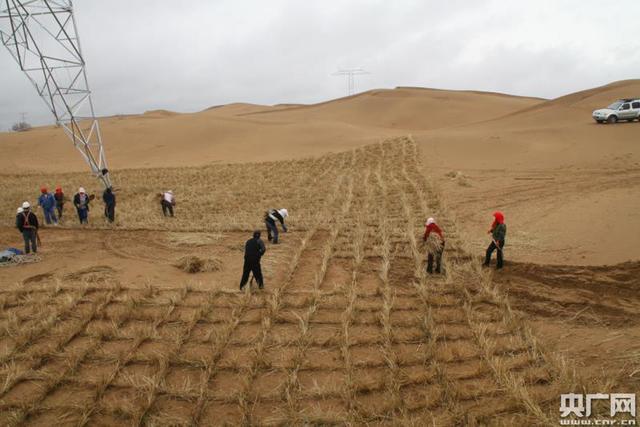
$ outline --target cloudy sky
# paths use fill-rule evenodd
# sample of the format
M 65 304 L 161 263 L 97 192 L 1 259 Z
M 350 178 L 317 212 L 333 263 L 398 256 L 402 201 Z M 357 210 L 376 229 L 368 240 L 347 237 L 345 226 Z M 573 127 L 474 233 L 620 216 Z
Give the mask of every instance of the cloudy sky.
M 640 1 L 568 0 L 447 0 L 333 0 L 311 1 L 287 0 L 191 0 L 182 2 L 163 0 L 75 0 L 74 6 L 97 114 L 139 113 L 151 109 L 194 111 L 229 102 L 276 103 L 312 103 L 346 95 L 345 79 L 330 75 L 340 67 L 362 67 L 372 73 L 356 79 L 356 90 L 409 86 L 492 91 L 550 98 L 623 79 L 640 78 Z M 0 52 L 0 129 L 5 130 L 25 112 L 33 125 L 53 122 L 45 106 L 4 47 Z

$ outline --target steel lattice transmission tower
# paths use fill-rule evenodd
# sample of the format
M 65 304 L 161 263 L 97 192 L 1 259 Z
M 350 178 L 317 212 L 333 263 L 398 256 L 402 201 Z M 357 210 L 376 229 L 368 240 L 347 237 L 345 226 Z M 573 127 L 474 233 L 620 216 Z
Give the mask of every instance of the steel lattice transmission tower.
M 82 54 L 71 0 L 0 0 L 0 38 L 20 67 L 35 87 L 38 93 L 54 116 L 57 124 L 61 126 L 90 167 L 92 171 L 107 187 L 111 186 L 99 124 L 96 119 L 86 72 L 84 58 Z
M 331 75 L 338 76 L 346 76 L 347 82 L 347 92 L 348 96 L 354 94 L 355 90 L 355 75 L 361 75 L 370 74 L 370 73 L 361 68 L 349 68 L 345 69 L 340 69 L 336 72 Z

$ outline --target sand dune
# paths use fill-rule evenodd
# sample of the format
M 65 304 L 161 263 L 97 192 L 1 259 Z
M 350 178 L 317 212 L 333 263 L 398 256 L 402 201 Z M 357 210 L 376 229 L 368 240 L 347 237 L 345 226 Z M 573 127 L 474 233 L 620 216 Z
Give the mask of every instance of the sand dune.
M 627 97 L 640 93 L 640 80 L 628 80 L 581 92 L 533 105 L 529 107 L 481 122 L 419 134 L 419 140 L 431 146 L 438 154 L 439 160 L 454 168 L 501 168 L 508 164 L 526 167 L 541 167 L 602 166 L 602 160 L 634 152 L 633 162 L 637 161 L 635 146 L 640 138 L 640 122 L 620 123 L 614 126 L 597 125 L 591 118 L 592 110 L 605 107 L 618 98 Z M 500 152 L 500 156 L 490 155 L 491 152 Z M 475 155 L 459 155 L 470 151 Z
M 229 104 L 209 107 L 203 111 L 214 114 L 224 116 L 231 116 L 261 112 L 273 110 L 275 107 L 262 105 L 247 103 L 233 103 Z
M 453 91 L 405 87 L 376 90 L 313 105 L 283 105 L 269 106 L 241 103 L 212 107 L 198 113 L 184 114 L 161 110 L 151 111 L 135 116 L 118 116 L 101 119 L 101 124 L 111 169 L 203 165 L 212 163 L 269 161 L 298 158 L 342 151 L 397 136 L 412 135 L 420 148 L 426 172 L 443 186 L 451 203 L 457 210 L 472 241 L 481 250 L 488 214 L 495 208 L 505 209 L 509 217 L 518 224 L 512 237 L 512 253 L 516 258 L 528 261 L 599 264 L 640 258 L 640 250 L 636 243 L 640 221 L 638 216 L 640 152 L 637 148 L 640 138 L 640 122 L 598 125 L 591 118 L 591 110 L 605 106 L 618 98 L 640 95 L 640 80 L 627 80 L 549 100 L 472 91 Z M 43 127 L 24 133 L 1 133 L 0 143 L 10 155 L 0 157 L 0 168 L 11 173 L 34 171 L 85 171 L 86 167 L 61 130 L 54 127 Z M 612 216 L 616 225 L 615 230 L 599 230 L 616 237 L 602 241 L 593 237 L 593 226 Z M 450 171 L 460 171 L 461 180 L 444 177 Z
M 101 126 L 111 168 L 200 165 L 215 162 L 233 162 L 279 160 L 338 151 L 406 133 L 484 120 L 539 103 L 538 99 L 515 97 L 489 93 L 460 92 L 426 89 L 400 88 L 392 90 L 377 90 L 324 103 L 306 106 L 266 106 L 238 103 L 215 107 L 193 114 L 180 114 L 162 110 L 150 111 L 138 116 L 119 116 L 101 119 Z M 0 143 L 12 152 L 12 156 L 0 158 L 0 167 L 15 170 L 30 170 L 80 171 L 86 168 L 62 132 L 54 127 L 43 127 L 23 134 L 0 133 Z
M 568 162 L 599 162 L 603 154 L 600 149 L 602 139 L 607 139 L 608 153 L 626 153 L 628 146 L 638 135 L 637 123 L 612 126 L 597 126 L 590 117 L 590 111 L 608 104 L 618 98 L 640 93 L 640 80 L 628 80 L 580 92 L 549 101 L 491 93 L 413 88 L 399 88 L 391 90 L 374 90 L 348 97 L 312 105 L 291 105 L 269 106 L 241 103 L 212 107 L 199 113 L 183 114 L 162 110 L 148 111 L 141 115 L 108 117 L 100 120 L 111 169 L 145 166 L 179 166 L 217 162 L 276 160 L 340 150 L 392 136 L 410 134 L 436 151 L 439 164 L 455 168 L 499 167 L 504 162 L 542 166 L 566 166 Z M 60 130 L 54 127 L 42 127 L 22 134 L 0 133 L 0 142 L 13 155 L 0 158 L 0 168 L 18 170 L 84 170 L 85 166 Z M 501 150 L 501 156 L 483 155 L 495 149 Z M 577 148 L 582 152 L 577 159 L 570 153 Z M 460 152 L 474 154 L 461 157 Z
M 540 103 L 504 116 L 481 122 L 416 134 L 430 173 L 439 178 L 462 219 L 470 236 L 474 236 L 478 251 L 486 243 L 482 239 L 491 211 L 497 208 L 504 209 L 518 226 L 518 233 L 512 233 L 512 254 L 523 259 L 539 262 L 586 264 L 608 264 L 640 258 L 637 238 L 640 234 L 640 150 L 640 122 L 598 125 L 591 118 L 591 110 L 605 106 L 617 99 L 640 93 L 640 79 L 615 83 Z M 466 177 L 462 184 L 458 180 L 442 178 L 449 171 L 460 171 Z
M 391 90 L 373 90 L 349 97 L 318 104 L 257 113 L 260 117 L 273 120 L 316 121 L 326 121 L 347 123 L 366 127 L 400 129 L 411 131 L 428 130 L 488 119 L 539 103 L 541 99 L 510 96 L 501 94 L 463 91 L 453 91 L 419 88 L 401 88 Z
M 139 118 L 156 118 L 171 117 L 177 115 L 178 113 L 172 111 L 159 109 L 161 110 L 153 110 L 147 111 Z
M 640 80 L 625 80 L 612 83 L 607 85 L 578 92 L 563 96 L 514 113 L 512 115 L 520 115 L 530 111 L 539 110 L 548 110 L 554 107 L 567 107 L 572 109 L 590 112 L 595 109 L 600 108 L 604 108 L 615 100 L 621 98 L 640 97 Z

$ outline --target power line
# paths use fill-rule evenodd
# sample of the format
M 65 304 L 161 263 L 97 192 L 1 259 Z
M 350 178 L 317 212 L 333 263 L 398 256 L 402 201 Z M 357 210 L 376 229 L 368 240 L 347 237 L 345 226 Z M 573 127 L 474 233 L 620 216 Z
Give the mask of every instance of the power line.
M 353 95 L 355 92 L 355 76 L 360 75 L 371 74 L 371 73 L 361 68 L 347 68 L 345 69 L 340 69 L 336 72 L 331 75 L 336 76 L 346 76 L 347 84 L 347 96 Z

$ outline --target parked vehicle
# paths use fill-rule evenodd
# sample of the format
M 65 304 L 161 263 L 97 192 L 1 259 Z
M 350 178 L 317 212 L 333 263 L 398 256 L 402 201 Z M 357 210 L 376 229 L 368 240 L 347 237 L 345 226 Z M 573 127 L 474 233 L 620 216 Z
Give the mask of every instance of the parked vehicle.
M 625 120 L 630 122 L 636 119 L 640 121 L 640 98 L 627 98 L 625 99 L 621 99 L 610 105 L 606 108 L 593 111 L 592 116 L 595 121 L 599 123 L 608 123 L 612 124 L 617 122 L 620 120 Z

